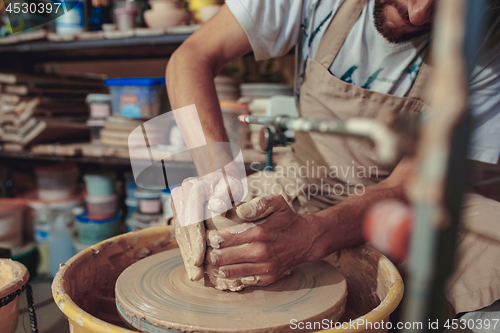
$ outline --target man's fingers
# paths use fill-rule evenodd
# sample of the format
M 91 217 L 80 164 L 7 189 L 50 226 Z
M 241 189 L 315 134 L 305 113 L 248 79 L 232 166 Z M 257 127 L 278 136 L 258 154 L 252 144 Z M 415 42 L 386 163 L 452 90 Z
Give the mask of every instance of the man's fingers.
M 289 274 L 289 271 L 281 273 L 274 269 L 267 263 L 252 264 L 248 263 L 246 264 L 240 264 L 218 267 L 206 264 L 205 265 L 206 269 L 212 274 L 216 274 L 219 278 L 232 280 L 235 279 L 241 279 L 240 283 L 247 287 L 254 286 L 266 286 L 275 282 Z
M 254 242 L 262 242 L 270 240 L 271 236 L 262 228 L 252 223 L 245 223 L 231 228 L 219 231 L 215 230 L 211 230 L 207 231 L 207 244 L 211 247 L 215 249 L 231 247 L 237 246 Z
M 282 195 L 266 195 L 268 196 L 254 198 L 254 199 L 237 207 L 236 212 L 239 217 L 243 220 L 248 221 L 256 221 L 264 218 L 274 212 L 280 211 L 284 211 L 289 208 L 289 207 Z
M 230 265 L 240 263 L 254 263 L 267 261 L 271 256 L 271 250 L 267 243 L 259 242 L 255 242 L 249 244 L 234 246 L 222 249 L 217 249 L 207 248 L 206 261 L 212 265 L 219 266 Z
M 278 275 L 277 268 L 269 263 L 244 263 L 242 264 L 238 264 L 223 266 L 219 267 L 219 275 L 225 278 L 237 278 L 254 275 L 264 276 L 265 275 Z

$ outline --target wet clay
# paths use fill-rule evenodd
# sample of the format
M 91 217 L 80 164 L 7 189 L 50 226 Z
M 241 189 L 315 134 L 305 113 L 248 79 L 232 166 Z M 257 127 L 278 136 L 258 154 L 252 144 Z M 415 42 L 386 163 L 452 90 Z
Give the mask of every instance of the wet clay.
M 1 289 L 12 282 L 13 282 L 14 279 L 13 268 L 8 264 L 4 261 L 0 261 L 0 289 Z
M 347 286 L 345 278 L 332 264 L 324 260 L 300 265 L 294 268 L 290 275 L 267 287 L 249 287 L 239 292 L 228 292 L 205 287 L 202 281 L 194 283 L 189 281 L 180 252 L 176 249 L 154 255 L 144 259 L 127 268 L 118 279 L 115 287 L 117 307 L 122 319 L 133 327 L 147 332 L 158 331 L 158 327 L 190 332 L 282 332 L 290 330 L 290 320 L 295 319 L 299 321 L 319 321 L 326 319 L 337 321 L 344 311 L 347 298 Z
M 206 244 L 205 235 L 206 235 L 203 222 L 192 224 L 185 227 L 181 227 L 176 217 L 174 220 L 175 230 L 175 236 L 180 248 L 185 268 L 187 272 L 187 278 L 192 281 L 198 281 L 204 276 L 203 263 L 205 255 L 205 242 Z
M 225 216 L 219 215 L 206 219 L 205 224 L 207 231 L 207 257 L 216 254 L 211 249 L 218 249 L 223 239 L 215 230 L 223 230 L 235 234 L 240 233 L 265 222 L 266 220 L 264 219 L 251 223 L 246 222 L 239 218 L 236 212 L 236 207 L 226 212 Z M 204 265 L 205 281 L 205 285 L 211 287 L 221 290 L 240 291 L 246 287 L 253 286 L 260 280 L 260 276 L 251 276 L 236 278 L 226 278 L 221 274 L 219 272 L 219 267 L 211 265 L 206 260 Z M 247 246 L 246 244 L 238 246 L 241 247 Z
M 216 231 L 223 230 L 234 234 L 243 232 L 257 225 L 265 222 L 265 218 L 257 222 L 249 223 L 239 218 L 235 207 L 224 214 L 213 216 L 210 210 L 206 209 L 205 212 L 206 220 L 201 222 L 182 227 L 177 219 L 174 220 L 176 238 L 179 245 L 187 274 L 187 278 L 192 281 L 197 281 L 204 277 L 207 286 L 222 290 L 238 291 L 248 286 L 256 285 L 260 277 L 255 276 L 231 279 L 227 279 L 218 273 L 220 267 L 212 266 L 205 260 L 205 254 L 210 255 L 212 249 L 218 249 L 224 240 Z

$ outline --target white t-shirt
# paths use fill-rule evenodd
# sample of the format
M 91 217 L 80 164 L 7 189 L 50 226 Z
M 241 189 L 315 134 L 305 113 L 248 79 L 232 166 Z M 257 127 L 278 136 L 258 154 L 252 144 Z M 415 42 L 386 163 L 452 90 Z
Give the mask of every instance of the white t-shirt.
M 246 32 L 257 60 L 262 60 L 287 54 L 294 46 L 298 46 L 297 72 L 295 93 L 298 99 L 308 58 L 314 58 L 322 37 L 331 20 L 344 0 L 226 0 L 227 5 Z M 338 78 L 366 89 L 402 97 L 408 96 L 422 64 L 427 54 L 430 36 L 426 35 L 406 43 L 398 44 L 389 43 L 375 28 L 373 14 L 374 0 L 369 0 L 361 15 L 349 33 L 338 55 L 330 66 L 330 72 Z M 470 82 L 471 102 L 473 109 L 474 123 L 469 158 L 488 163 L 497 163 L 500 155 L 500 43 L 487 49 L 485 39 Z M 488 35 L 500 30 L 500 18 L 490 29 Z

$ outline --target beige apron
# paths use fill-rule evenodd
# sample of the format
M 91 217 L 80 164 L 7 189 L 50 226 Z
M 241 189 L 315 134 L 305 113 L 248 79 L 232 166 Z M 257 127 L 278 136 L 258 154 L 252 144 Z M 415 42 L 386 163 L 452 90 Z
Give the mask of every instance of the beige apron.
M 317 133 L 295 133 L 296 142 L 292 147 L 294 156 L 288 156 L 278 161 L 274 172 L 263 172 L 249 178 L 248 185 L 252 196 L 274 193 L 282 194 L 298 213 L 313 213 L 339 203 L 356 190 L 355 185 L 360 184 L 364 186 L 372 185 L 386 178 L 398 163 L 387 165 L 380 163 L 370 142 L 358 139 Z M 299 112 L 302 117 L 345 120 L 355 117 L 374 119 L 381 121 L 391 127 L 398 116 L 410 117 L 416 116 L 428 106 L 430 99 L 424 90 L 426 81 L 432 70 L 427 57 L 412 88 L 408 98 L 394 96 L 367 90 L 341 80 L 330 73 L 329 69 L 340 50 L 349 32 L 369 0 L 345 0 L 333 18 L 322 39 L 315 58 L 308 60 L 303 84 L 300 95 Z M 484 289 L 491 284 L 491 274 L 486 274 L 485 284 L 481 284 L 481 301 L 474 301 L 472 309 L 463 302 L 468 298 L 462 295 L 472 295 L 473 278 L 469 272 L 464 282 L 461 276 L 454 277 L 459 284 L 452 285 L 448 293 L 453 299 L 448 298 L 457 312 L 474 310 L 492 303 L 496 294 Z M 458 252 L 468 252 L 467 248 L 459 248 Z
M 248 180 L 251 197 L 271 193 L 281 193 L 298 213 L 313 213 L 339 203 L 356 190 L 361 191 L 356 185 L 370 186 L 386 178 L 398 163 L 391 165 L 384 165 L 380 163 L 370 142 L 359 139 L 316 133 L 302 133 L 296 132 L 296 143 L 292 145 L 293 154 L 278 161 L 274 172 L 262 172 Z M 322 39 L 314 60 L 308 59 L 303 84 L 300 95 L 299 112 L 300 116 L 321 119 L 330 119 L 345 120 L 355 117 L 377 119 L 391 126 L 397 116 L 416 116 L 425 108 L 428 102 L 424 94 L 425 81 L 429 74 L 431 67 L 426 59 L 412 88 L 409 98 L 399 97 L 367 90 L 341 80 L 330 73 L 329 69 L 341 48 L 349 32 L 367 4 L 367 0 L 346 0 L 341 6 L 333 18 Z
M 345 120 L 356 117 L 380 120 L 391 127 L 398 116 L 417 116 L 426 106 L 429 101 L 425 100 L 424 83 L 428 76 L 431 68 L 426 59 L 419 73 L 408 98 L 393 96 L 372 91 L 347 83 L 332 75 L 329 70 L 352 27 L 366 6 L 367 0 L 349 0 L 344 2 L 336 14 L 322 39 L 314 60 L 308 59 L 304 81 L 300 95 L 299 109 L 301 117 L 310 117 L 322 119 Z M 315 191 L 318 186 L 323 195 L 312 197 L 313 204 L 319 209 L 323 209 L 341 201 L 354 192 L 356 184 L 366 186 L 372 185 L 386 178 L 392 171 L 397 163 L 390 165 L 383 165 L 378 159 L 371 143 L 366 140 L 319 133 L 297 133 L 293 150 L 299 164 L 308 168 L 309 189 Z

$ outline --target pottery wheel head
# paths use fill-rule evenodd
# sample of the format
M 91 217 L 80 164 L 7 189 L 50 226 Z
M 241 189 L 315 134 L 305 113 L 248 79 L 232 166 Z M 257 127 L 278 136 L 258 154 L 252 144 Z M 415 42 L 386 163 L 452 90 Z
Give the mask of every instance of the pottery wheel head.
M 303 264 L 295 267 L 290 275 L 267 287 L 250 287 L 238 292 L 221 291 L 203 285 L 203 281 L 199 282 L 192 282 L 188 280 L 179 249 L 175 249 L 157 254 L 139 261 L 126 269 L 117 280 L 115 291 L 118 311 L 125 322 L 131 326 L 144 332 L 166 332 L 170 329 L 191 332 L 268 332 L 272 328 L 273 332 L 290 331 L 290 320 L 305 321 L 338 320 L 344 311 L 347 295 L 346 281 L 340 272 L 329 263 L 323 260 L 312 263 Z

